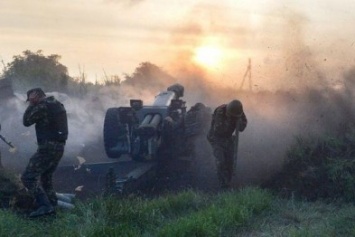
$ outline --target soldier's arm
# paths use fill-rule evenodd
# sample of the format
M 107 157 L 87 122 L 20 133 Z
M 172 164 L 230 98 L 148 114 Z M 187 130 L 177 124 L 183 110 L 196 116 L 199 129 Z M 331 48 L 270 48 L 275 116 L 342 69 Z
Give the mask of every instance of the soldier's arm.
M 245 114 L 244 111 L 240 119 L 239 127 L 239 131 L 242 132 L 244 131 L 247 125 L 247 119 Z
M 26 110 L 23 117 L 23 125 L 27 127 L 39 121 L 44 118 L 45 114 L 44 115 L 45 108 L 43 104 L 39 104 L 35 105 L 29 105 Z

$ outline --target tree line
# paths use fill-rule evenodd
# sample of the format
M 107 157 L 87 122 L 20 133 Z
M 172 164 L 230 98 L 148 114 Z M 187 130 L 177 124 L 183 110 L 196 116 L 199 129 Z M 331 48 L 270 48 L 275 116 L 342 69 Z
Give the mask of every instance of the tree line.
M 105 75 L 101 81 L 91 82 L 87 82 L 85 72 L 81 72 L 79 76 L 73 77 L 68 74 L 68 68 L 60 62 L 61 56 L 57 54 L 52 54 L 47 56 L 40 50 L 33 52 L 29 50 L 24 50 L 21 55 L 13 56 L 13 60 L 5 65 L 4 62 L 0 79 L 10 81 L 13 91 L 24 93 L 30 88 L 36 87 L 40 87 L 44 89 L 44 91 L 55 91 L 65 93 L 74 96 L 82 96 L 91 91 L 94 91 L 106 86 L 118 86 L 125 84 L 135 86 L 143 86 L 155 85 L 167 79 L 170 81 L 174 79 L 159 67 L 149 62 L 142 62 L 135 70 L 132 74 L 126 74 L 121 77 L 117 75 Z

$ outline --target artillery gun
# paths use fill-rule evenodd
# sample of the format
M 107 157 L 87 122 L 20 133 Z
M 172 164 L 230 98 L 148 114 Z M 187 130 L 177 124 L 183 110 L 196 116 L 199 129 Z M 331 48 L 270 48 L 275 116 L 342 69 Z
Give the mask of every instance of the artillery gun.
M 92 192 L 104 191 L 110 193 L 130 193 L 155 181 L 162 173 L 171 172 L 177 174 L 186 172 L 191 163 L 194 152 L 193 138 L 202 132 L 203 128 L 206 123 L 205 118 L 211 116 L 205 116 L 206 108 L 202 103 L 197 103 L 195 107 L 187 112 L 186 103 L 182 98 L 184 95 L 184 87 L 179 84 L 174 84 L 158 94 L 151 105 L 144 105 L 143 101 L 139 99 L 130 99 L 130 106 L 109 108 L 106 112 L 104 122 L 103 134 L 104 146 L 107 157 L 116 160 L 112 162 L 93 163 L 89 164 L 85 163 L 79 169 L 75 170 L 75 175 L 70 178 L 71 184 L 76 186 L 86 182 L 86 189 Z M 201 111 L 200 116 L 196 116 L 196 111 Z M 69 192 L 73 190 L 62 190 L 65 192 Z M 69 172 L 67 177 L 72 176 Z M 61 186 L 60 183 L 56 186 Z
M 183 151 L 184 146 L 182 144 L 185 139 L 185 130 L 184 121 L 186 113 L 185 101 L 180 98 L 184 96 L 184 87 L 178 84 L 174 84 L 158 94 L 155 99 L 152 105 L 143 105 L 143 100 L 130 100 L 130 107 L 109 108 L 106 113 L 104 124 L 104 142 L 106 154 L 110 158 L 120 158 L 124 155 L 129 155 L 134 161 L 146 161 L 167 159 L 171 159 L 171 156 L 179 156 Z

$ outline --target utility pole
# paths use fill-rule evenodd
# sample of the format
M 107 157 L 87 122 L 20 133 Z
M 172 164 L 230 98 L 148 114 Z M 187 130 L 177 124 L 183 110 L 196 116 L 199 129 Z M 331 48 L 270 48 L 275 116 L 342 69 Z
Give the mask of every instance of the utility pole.
M 251 59 L 249 58 L 248 62 L 248 66 L 244 75 L 243 78 L 242 82 L 239 88 L 239 90 L 242 90 L 244 83 L 246 78 L 248 77 L 249 85 L 249 91 L 252 91 L 252 86 L 251 71 Z

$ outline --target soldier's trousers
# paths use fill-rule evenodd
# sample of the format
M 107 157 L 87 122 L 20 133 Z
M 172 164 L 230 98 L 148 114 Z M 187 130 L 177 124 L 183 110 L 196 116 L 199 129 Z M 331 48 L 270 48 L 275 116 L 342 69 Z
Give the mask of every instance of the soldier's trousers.
M 53 174 L 56 169 L 63 154 L 64 150 L 64 143 L 54 142 L 47 142 L 47 143 L 39 145 L 36 153 L 31 157 L 29 162 L 21 178 L 23 184 L 34 197 L 44 193 L 47 195 L 50 202 L 55 205 L 57 201 L 56 193 L 53 187 L 52 178 Z
M 228 141 L 224 142 L 218 142 L 211 143 L 212 149 L 213 149 L 213 153 L 216 159 L 217 176 L 221 187 L 226 188 L 230 187 L 233 174 L 234 166 L 234 149 L 233 142 L 231 141 Z

